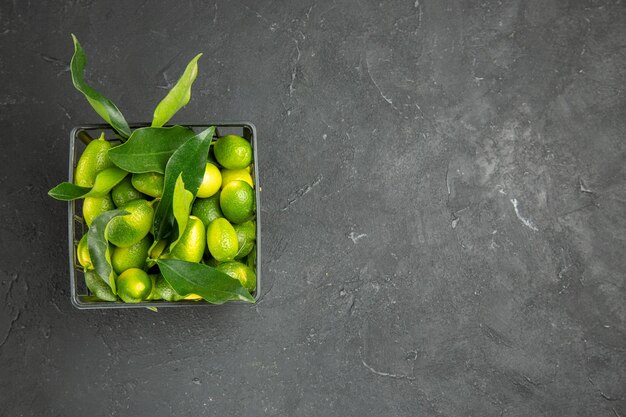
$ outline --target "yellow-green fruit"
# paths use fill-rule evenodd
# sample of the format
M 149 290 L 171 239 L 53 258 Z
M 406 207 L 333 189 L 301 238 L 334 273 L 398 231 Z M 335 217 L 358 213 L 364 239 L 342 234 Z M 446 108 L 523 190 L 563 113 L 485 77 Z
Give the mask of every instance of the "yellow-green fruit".
M 238 240 L 238 252 L 235 258 L 240 259 L 245 257 L 251 252 L 255 245 L 256 235 L 256 223 L 253 221 L 249 221 L 241 224 L 234 225 L 234 228 L 237 234 Z
M 248 220 L 253 216 L 255 208 L 255 198 L 254 191 L 250 185 L 245 182 L 240 180 L 236 180 L 228 183 L 222 190 L 220 194 L 220 207 L 225 217 L 232 222 L 237 224 L 242 223 Z
M 136 243 L 127 247 L 114 247 L 111 254 L 111 263 L 114 270 L 117 274 L 120 274 L 126 270 L 132 268 L 138 268 L 143 269 L 145 265 L 148 255 L 148 251 L 151 246 L 153 241 L 150 235 L 148 235 Z
M 201 219 L 190 215 L 185 229 L 180 239 L 170 253 L 173 258 L 190 262 L 201 262 L 206 242 L 206 231 Z
M 86 197 L 83 202 L 83 206 L 82 210 L 85 223 L 90 226 L 94 219 L 103 213 L 110 210 L 115 209 L 115 205 L 110 195 L 108 194 L 102 197 Z
M 238 249 L 238 244 L 237 235 L 232 225 L 224 218 L 218 218 L 210 223 L 207 229 L 207 243 L 210 254 L 218 261 L 224 261 L 233 260 L 237 253 Z
M 233 278 L 238 279 L 241 283 L 243 287 L 247 289 L 251 293 L 255 291 L 256 287 L 256 276 L 255 272 L 251 268 L 244 264 L 236 261 L 220 263 L 216 268 L 216 269 L 227 274 Z
M 215 157 L 220 165 L 228 169 L 242 169 L 247 167 L 253 161 L 253 154 L 251 144 L 245 139 L 235 135 L 228 135 L 218 139 L 213 148 Z
M 131 179 L 132 185 L 135 189 L 149 196 L 156 198 L 161 196 L 163 191 L 164 185 L 164 175 L 158 173 L 150 172 L 148 173 L 137 173 L 133 174 Z
M 199 198 L 194 201 L 192 208 L 191 214 L 199 218 L 203 223 L 206 228 L 211 222 L 217 218 L 224 217 L 220 207 L 219 198 L 219 193 L 207 198 Z
M 163 277 L 160 273 L 156 278 L 156 292 L 161 299 L 168 301 L 178 301 L 184 299 L 184 297 L 178 294 L 169 284 Z
M 81 266 L 83 266 L 85 270 L 93 269 L 93 265 L 91 259 L 88 248 L 88 240 L 87 242 L 88 235 L 84 234 L 79 242 L 77 246 L 76 255 L 77 253 L 77 259 Z
M 93 187 L 97 174 L 101 171 L 114 165 L 109 158 L 108 151 L 111 148 L 111 144 L 105 140 L 103 135 L 98 139 L 90 142 L 82 154 L 77 164 L 75 174 L 74 183 L 79 186 L 84 187 Z
M 141 269 L 136 268 L 132 268 L 125 271 L 117 277 L 116 283 L 118 296 L 126 303 L 137 303 L 142 301 L 150 295 L 152 287 L 152 281 L 146 272 Z
M 145 200 L 132 200 L 119 208 L 130 213 L 129 214 L 113 218 L 109 223 L 106 230 L 108 241 L 119 247 L 128 247 L 142 240 L 148 234 L 153 222 L 154 211 L 150 204 Z
M 222 188 L 227 184 L 232 181 L 239 180 L 244 181 L 252 187 L 254 186 L 253 180 L 250 173 L 250 167 L 242 169 L 225 169 L 221 171 L 222 177 Z
M 131 201 L 144 198 L 143 194 L 133 187 L 131 178 L 127 176 L 127 177 L 114 187 L 111 192 L 112 197 L 113 201 L 117 207 L 120 207 Z
M 104 282 L 94 271 L 86 271 L 84 275 L 86 285 L 90 292 L 98 298 L 104 301 L 116 301 L 117 297 L 112 291 L 109 285 Z
M 196 195 L 200 198 L 206 198 L 210 197 L 216 193 L 220 188 L 222 184 L 222 177 L 219 168 L 213 164 L 207 161 L 203 178 Z

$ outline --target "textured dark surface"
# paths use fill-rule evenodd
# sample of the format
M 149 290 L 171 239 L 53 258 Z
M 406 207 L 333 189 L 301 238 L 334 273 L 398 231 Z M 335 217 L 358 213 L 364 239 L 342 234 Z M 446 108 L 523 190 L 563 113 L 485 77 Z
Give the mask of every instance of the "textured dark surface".
M 0 416 L 123 416 L 215 415 L 232 416 L 626 416 L 626 209 L 626 98 L 626 8 L 622 1 L 535 1 L 275 2 L 101 2 L 64 0 L 48 7 L 41 2 L 5 1 L 0 5 L 0 128 L 2 132 L 0 270 Z M 179 121 L 249 120 L 258 125 L 264 224 L 264 295 L 258 305 L 147 311 L 79 311 L 70 306 L 65 243 L 66 205 L 46 197 L 47 190 L 66 177 L 68 133 L 73 125 L 100 121 L 72 86 L 67 66 L 72 52 L 70 32 L 76 33 L 88 53 L 88 79 L 120 107 L 129 121 L 149 120 L 153 108 L 193 55 L 204 52 L 191 103 L 180 113 Z

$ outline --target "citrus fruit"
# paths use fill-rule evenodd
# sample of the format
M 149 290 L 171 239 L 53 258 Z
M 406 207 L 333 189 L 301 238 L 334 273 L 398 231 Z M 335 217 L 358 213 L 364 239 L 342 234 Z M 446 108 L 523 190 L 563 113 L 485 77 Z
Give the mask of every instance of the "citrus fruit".
M 254 191 L 248 183 L 240 180 L 234 180 L 225 185 L 220 194 L 220 207 L 225 217 L 233 223 L 242 223 L 248 220 L 253 216 L 255 208 L 255 200 Z
M 76 185 L 83 187 L 93 187 L 97 174 L 104 169 L 114 166 L 109 158 L 108 151 L 111 147 L 111 145 L 108 141 L 104 140 L 104 134 L 99 139 L 93 140 L 87 145 L 78 162 L 76 168 L 74 181 Z
M 118 296 L 126 303 L 138 303 L 145 299 L 150 295 L 152 286 L 152 281 L 146 272 L 141 269 L 135 268 L 129 268 L 117 277 L 116 283 Z
M 256 276 L 255 272 L 251 268 L 244 264 L 236 261 L 220 263 L 216 268 L 216 269 L 227 274 L 233 278 L 237 279 L 241 282 L 242 286 L 252 293 L 256 287 Z
M 254 186 L 253 180 L 250 174 L 249 167 L 242 169 L 222 169 L 222 188 L 227 184 L 235 180 L 239 180 L 244 181 L 252 187 Z
M 148 235 L 147 235 L 138 242 L 127 247 L 114 247 L 111 254 L 111 263 L 114 270 L 117 274 L 120 274 L 126 270 L 132 268 L 143 268 L 146 262 L 148 255 L 148 251 L 152 244 L 152 238 Z
M 107 211 L 111 210 L 115 208 L 114 202 L 109 194 L 105 196 L 101 197 L 86 197 L 83 202 L 82 213 L 83 213 L 83 217 L 87 226 L 91 226 L 92 221 L 101 214 Z
M 98 298 L 105 301 L 116 301 L 117 297 L 112 291 L 108 284 L 107 284 L 93 271 L 86 271 L 84 275 L 86 285 L 90 292 Z
M 207 198 L 215 194 L 220 188 L 222 184 L 222 176 L 218 167 L 208 161 L 206 164 L 203 178 L 196 195 L 200 198 Z
M 162 194 L 164 186 L 164 176 L 165 175 L 153 172 L 149 172 L 147 173 L 136 173 L 132 175 L 131 183 L 134 188 L 142 193 L 154 198 L 160 197 Z
M 184 297 L 178 294 L 169 284 L 163 277 L 160 273 L 156 278 L 156 292 L 163 300 L 170 301 L 178 301 L 183 299 Z
M 131 201 L 119 208 L 130 213 L 129 214 L 112 218 L 106 229 L 108 241 L 119 247 L 128 247 L 142 240 L 148 233 L 152 225 L 154 210 L 146 200 L 141 199 Z
M 111 192 L 112 197 L 113 201 L 117 207 L 120 207 L 131 201 L 144 198 L 143 194 L 133 187 L 131 178 L 127 176 L 127 177 L 114 187 Z
M 170 253 L 173 258 L 190 262 L 200 262 L 204 253 L 204 249 L 206 244 L 206 230 L 201 220 L 197 217 L 190 215 L 185 229 L 180 239 Z
M 248 221 L 244 223 L 238 224 L 233 226 L 237 234 L 238 242 L 238 252 L 235 258 L 240 259 L 245 257 L 251 252 L 255 245 L 256 233 L 256 225 L 254 221 Z
M 83 266 L 85 270 L 93 269 L 93 265 L 91 259 L 88 248 L 88 240 L 87 242 L 88 235 L 84 234 L 80 240 L 77 247 L 76 253 L 78 262 Z
M 249 142 L 244 138 L 234 135 L 228 135 L 218 139 L 213 148 L 215 157 L 220 165 L 228 169 L 239 169 L 246 168 L 252 162 L 253 156 L 252 148 Z
M 238 250 L 238 244 L 237 235 L 232 225 L 224 218 L 218 218 L 210 223 L 207 229 L 207 243 L 210 254 L 218 261 L 226 261 L 234 259 Z
M 207 198 L 199 198 L 194 201 L 192 208 L 191 214 L 199 218 L 203 223 L 205 227 L 208 227 L 209 223 L 219 217 L 224 217 L 222 212 L 220 208 L 219 197 L 219 193 Z

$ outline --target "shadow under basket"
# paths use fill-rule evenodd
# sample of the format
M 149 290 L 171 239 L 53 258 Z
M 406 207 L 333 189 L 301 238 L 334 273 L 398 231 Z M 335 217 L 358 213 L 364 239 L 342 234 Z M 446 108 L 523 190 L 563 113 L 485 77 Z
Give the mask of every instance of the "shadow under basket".
M 87 230 L 82 214 L 82 199 L 68 202 L 68 235 L 71 302 L 77 309 L 151 308 L 170 307 L 188 307 L 213 306 L 204 300 L 186 300 L 170 302 L 164 300 L 146 301 L 132 304 L 119 301 L 113 302 L 103 301 L 92 295 L 86 286 L 82 266 L 78 263 L 77 252 L 78 243 Z M 211 126 L 216 126 L 216 137 L 232 134 L 240 136 L 250 141 L 253 151 L 252 173 L 255 185 L 256 211 L 255 215 L 256 227 L 256 263 L 255 267 L 256 279 L 256 291 L 252 294 L 256 301 L 260 296 L 261 282 L 261 249 L 260 189 L 258 167 L 257 135 L 255 126 L 248 122 L 233 122 L 208 124 L 184 123 L 178 124 L 191 128 L 197 133 Z M 115 143 L 122 143 L 110 125 L 100 124 L 76 126 L 70 134 L 68 182 L 73 182 L 76 165 L 86 146 L 90 141 L 104 133 L 106 140 Z M 131 128 L 148 127 L 147 123 L 131 124 Z M 237 303 L 245 303 L 242 301 L 229 301 L 228 304 Z

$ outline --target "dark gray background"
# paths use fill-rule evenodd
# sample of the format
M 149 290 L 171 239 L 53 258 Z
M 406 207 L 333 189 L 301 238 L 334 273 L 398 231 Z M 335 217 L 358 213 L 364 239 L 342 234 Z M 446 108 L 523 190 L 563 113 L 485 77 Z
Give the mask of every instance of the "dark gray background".
M 0 7 L 0 129 L 2 133 L 0 271 L 0 416 L 187 416 L 626 416 L 625 254 L 626 10 L 622 1 L 436 1 L 200 2 L 60 1 L 3 1 Z M 190 103 L 176 119 L 201 122 L 248 119 L 258 126 L 262 191 L 264 295 L 258 305 L 147 311 L 77 311 L 69 303 L 66 251 L 66 205 L 48 198 L 46 191 L 66 177 L 68 132 L 74 125 L 100 121 L 71 83 L 67 67 L 73 50 L 69 32 L 77 34 L 88 55 L 88 81 L 119 105 L 129 121 L 149 121 L 153 108 L 196 52 L 205 52 Z

